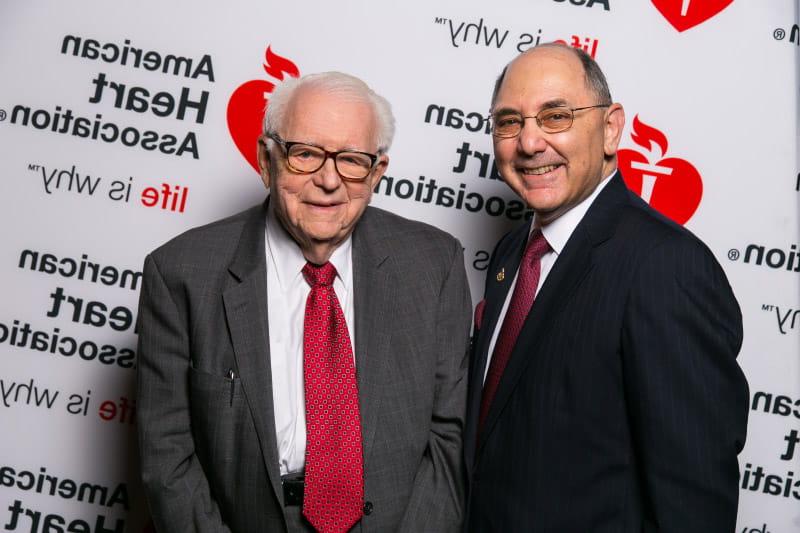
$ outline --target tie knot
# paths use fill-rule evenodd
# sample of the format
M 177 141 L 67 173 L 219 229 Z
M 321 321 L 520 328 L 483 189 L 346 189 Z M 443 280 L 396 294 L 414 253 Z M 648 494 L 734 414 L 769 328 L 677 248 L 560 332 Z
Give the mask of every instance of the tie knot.
M 546 253 L 550 250 L 550 246 L 540 230 L 536 229 L 532 234 L 525 249 L 523 261 L 528 262 L 538 261 Z
M 327 262 L 322 265 L 318 266 L 311 263 L 307 262 L 302 271 L 304 277 L 312 288 L 320 286 L 330 286 L 332 285 L 337 273 L 335 267 L 329 262 Z

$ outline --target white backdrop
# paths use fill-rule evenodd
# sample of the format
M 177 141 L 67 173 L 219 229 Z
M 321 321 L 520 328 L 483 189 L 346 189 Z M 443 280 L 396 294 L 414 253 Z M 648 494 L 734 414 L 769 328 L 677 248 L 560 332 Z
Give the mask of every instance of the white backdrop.
M 372 203 L 443 228 L 463 241 L 474 301 L 480 298 L 489 253 L 497 239 L 524 216 L 523 207 L 492 172 L 491 142 L 483 121 L 496 74 L 517 52 L 540 42 L 561 40 L 592 52 L 607 74 L 614 99 L 624 104 L 627 116 L 621 161 L 629 185 L 707 242 L 730 277 L 744 314 L 745 342 L 739 359 L 751 384 L 751 410 L 747 445 L 740 458 L 742 487 L 738 532 L 800 532 L 800 271 L 798 109 L 800 31 L 797 0 L 760 0 L 510 0 L 495 8 L 481 1 L 408 2 L 377 6 L 375 2 L 231 2 L 201 6 L 196 2 L 76 2 L 7 0 L 0 5 L 0 214 L 3 234 L 0 258 L 0 522 L 7 531 L 115 530 L 142 531 L 148 519 L 135 474 L 135 321 L 141 264 L 146 253 L 175 234 L 263 200 L 264 190 L 249 160 L 255 152 L 252 130 L 271 87 L 284 73 L 341 70 L 361 77 L 392 102 L 399 126 L 388 172 Z

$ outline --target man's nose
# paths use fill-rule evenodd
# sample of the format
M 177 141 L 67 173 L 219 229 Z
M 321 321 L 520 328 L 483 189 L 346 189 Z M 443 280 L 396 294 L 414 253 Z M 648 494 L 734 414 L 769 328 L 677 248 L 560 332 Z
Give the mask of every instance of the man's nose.
M 335 161 L 333 157 L 328 157 L 321 168 L 314 174 L 314 183 L 319 187 L 327 191 L 334 191 L 342 185 L 343 181 L 335 166 Z
M 547 148 L 547 143 L 546 139 L 547 135 L 538 125 L 535 117 L 527 117 L 525 122 L 517 138 L 517 148 L 520 153 L 527 155 L 533 155 L 539 152 L 543 152 Z

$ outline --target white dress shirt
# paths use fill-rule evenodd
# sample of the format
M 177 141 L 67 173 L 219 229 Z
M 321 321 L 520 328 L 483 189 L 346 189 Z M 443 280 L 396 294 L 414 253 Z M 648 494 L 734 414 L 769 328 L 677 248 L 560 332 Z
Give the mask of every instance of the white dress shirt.
M 582 219 L 601 190 L 609 183 L 610 178 L 616 173 L 615 169 L 611 174 L 603 179 L 588 197 L 552 222 L 540 228 L 536 215 L 534 215 L 528 239 L 536 228 L 541 229 L 542 233 L 550 247 L 550 251 L 544 254 L 541 259 L 541 270 L 535 295 L 539 292 L 545 280 L 573 232 Z M 510 286 L 490 342 L 486 366 L 484 373 L 484 382 L 488 372 L 489 366 L 497 339 L 513 294 L 517 279 L 517 271 Z
M 304 393 L 303 355 L 303 336 L 305 307 L 310 288 L 301 271 L 307 262 L 297 244 L 286 231 L 276 217 L 272 203 L 269 204 L 266 220 L 265 244 L 267 279 L 267 295 L 270 357 L 272 376 L 272 388 L 280 471 L 281 475 L 297 472 L 304 468 L 306 444 L 306 419 Z M 351 236 L 334 251 L 329 261 L 336 269 L 337 275 L 334 281 L 334 290 L 342 307 L 352 345 L 355 350 L 353 305 L 352 256 Z

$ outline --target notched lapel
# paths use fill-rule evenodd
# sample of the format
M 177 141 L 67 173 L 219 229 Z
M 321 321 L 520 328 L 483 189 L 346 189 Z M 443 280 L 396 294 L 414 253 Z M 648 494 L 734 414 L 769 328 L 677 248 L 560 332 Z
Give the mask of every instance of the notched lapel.
M 486 274 L 485 305 L 481 327 L 476 339 L 471 356 L 469 380 L 469 389 L 466 424 L 464 434 L 464 448 L 468 471 L 472 468 L 475 456 L 475 446 L 483 383 L 491 337 L 497 325 L 500 313 L 522 257 L 530 228 L 530 222 L 518 228 L 508 237 L 509 242 L 497 251 L 497 255 Z
M 268 327 L 264 233 L 265 211 L 257 212 L 245 224 L 235 257 L 229 269 L 232 278 L 229 288 L 224 291 L 223 300 L 228 328 L 231 336 L 235 358 L 240 380 L 251 414 L 271 484 L 279 502 L 283 503 L 283 492 L 280 479 L 279 462 L 274 422 L 274 413 Z
M 536 340 L 542 336 L 550 334 L 549 325 L 569 299 L 574 291 L 591 269 L 591 249 L 582 233 L 577 228 L 550 272 L 536 297 L 531 311 L 525 321 L 499 385 L 486 419 L 484 430 L 479 443 L 479 448 L 495 423 L 518 381 L 536 354 Z
M 499 316 L 522 257 L 530 227 L 530 222 L 517 229 L 509 238 L 512 240 L 508 243 L 507 252 L 498 257 L 487 273 L 485 296 L 486 306 L 484 312 L 483 322 L 476 346 L 473 376 L 480 376 L 481 385 L 485 371 L 488 351 L 492 333 L 497 327 Z
M 537 357 L 536 340 L 544 335 L 555 334 L 549 329 L 552 322 L 592 269 L 592 259 L 595 249 L 612 236 L 615 230 L 619 210 L 626 200 L 627 189 L 617 172 L 596 199 L 574 231 L 536 297 L 532 311 L 527 317 L 511 355 L 486 419 L 485 426 L 478 445 L 478 452 L 492 429 L 516 385 L 533 358 Z

